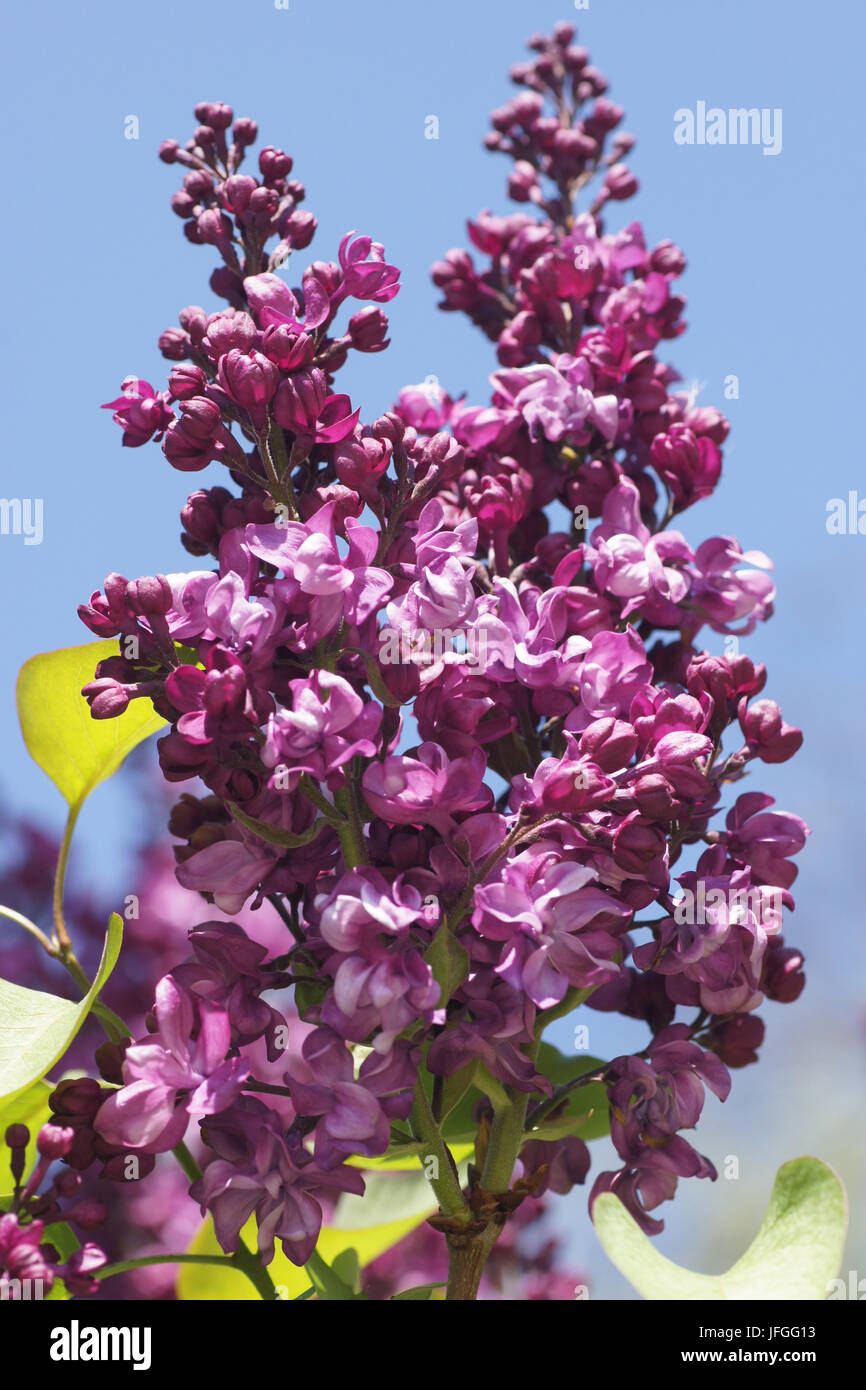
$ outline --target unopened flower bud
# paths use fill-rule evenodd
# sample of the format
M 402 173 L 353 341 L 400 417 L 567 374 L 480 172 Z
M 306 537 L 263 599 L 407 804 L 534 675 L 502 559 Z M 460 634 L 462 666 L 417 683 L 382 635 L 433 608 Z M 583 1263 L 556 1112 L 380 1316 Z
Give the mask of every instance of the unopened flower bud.
M 38 1151 L 43 1158 L 53 1161 L 64 1157 L 68 1153 L 75 1135 L 75 1131 L 69 1127 L 49 1123 L 42 1126 L 37 1135 L 36 1143 Z

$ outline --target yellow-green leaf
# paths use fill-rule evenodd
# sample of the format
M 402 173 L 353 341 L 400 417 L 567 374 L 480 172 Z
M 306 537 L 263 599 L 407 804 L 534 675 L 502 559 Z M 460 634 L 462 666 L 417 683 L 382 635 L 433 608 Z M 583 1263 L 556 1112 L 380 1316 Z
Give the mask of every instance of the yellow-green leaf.
M 0 1185 L 10 1180 L 10 1151 L 5 1142 L 5 1132 L 10 1125 L 19 1123 L 27 1126 L 30 1132 L 30 1141 L 26 1151 L 25 1174 L 30 1172 L 36 1160 L 36 1136 L 40 1127 L 51 1119 L 51 1113 L 48 1098 L 52 1090 L 51 1084 L 41 1079 L 0 1106 Z
M 99 969 L 87 995 L 78 1004 L 41 991 L 24 988 L 0 978 L 0 1103 L 7 1104 L 27 1091 L 53 1068 L 65 1053 L 86 1018 L 117 960 L 122 938 L 122 921 L 116 913 L 111 915 Z
M 116 640 L 105 640 L 34 656 L 24 664 L 19 675 L 16 694 L 21 729 L 30 755 L 58 788 L 73 811 L 78 809 L 94 787 L 113 774 L 136 745 L 165 725 L 165 721 L 155 714 L 148 699 L 133 700 L 125 712 L 117 718 L 94 720 L 80 689 L 93 678 L 97 662 L 119 654 Z
M 843 1185 L 830 1167 L 815 1157 L 804 1157 L 787 1162 L 779 1169 L 762 1227 L 744 1255 L 724 1275 L 705 1275 L 679 1266 L 658 1252 L 617 1196 L 609 1193 L 598 1197 L 592 1210 L 596 1233 L 610 1259 L 647 1300 L 689 1301 L 768 1300 L 800 1301 L 825 1300 L 841 1264 L 847 1220 L 847 1205 Z
M 370 1199 L 365 1213 L 366 1197 L 344 1196 L 339 1203 L 333 1220 L 341 1224 L 322 1228 L 316 1251 L 330 1266 L 345 1251 L 355 1249 L 361 1270 L 409 1234 L 436 1210 L 436 1199 L 423 1176 L 419 1180 L 397 1177 L 367 1181 Z M 225 1266 L 185 1264 L 180 1268 L 177 1295 L 183 1300 L 248 1301 L 260 1298 L 251 1282 L 240 1272 Z M 288 1261 L 277 1241 L 275 1258 L 268 1268 L 281 1300 L 294 1300 L 310 1288 L 310 1279 L 307 1272 Z M 192 1254 L 222 1254 L 213 1229 L 212 1220 L 207 1218 L 189 1247 Z M 254 1216 L 247 1223 L 241 1234 L 249 1247 L 256 1247 L 256 1224 Z M 374 1219 L 387 1207 L 395 1214 L 395 1219 L 377 1224 L 366 1224 L 368 1218 Z M 387 1190 L 379 1186 L 386 1181 L 392 1185 L 390 1201 L 386 1202 Z

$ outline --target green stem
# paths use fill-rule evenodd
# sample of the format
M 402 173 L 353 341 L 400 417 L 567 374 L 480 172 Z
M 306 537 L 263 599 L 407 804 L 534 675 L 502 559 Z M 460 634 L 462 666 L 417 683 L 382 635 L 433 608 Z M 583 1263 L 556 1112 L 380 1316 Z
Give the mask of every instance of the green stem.
M 235 1257 L 227 1255 L 201 1255 L 185 1253 L 168 1254 L 136 1258 L 112 1264 L 94 1272 L 95 1279 L 104 1279 L 131 1270 L 161 1264 L 186 1264 L 219 1265 L 233 1267 Z
M 91 982 L 70 948 L 64 951 L 60 944 L 55 944 L 30 919 L 10 908 L 0 904 L 0 915 L 4 916 L 24 927 L 43 947 L 51 958 L 60 961 L 65 967 L 84 997 L 90 992 Z M 92 1006 L 92 1013 L 96 1016 L 110 1040 L 116 1042 L 122 1038 L 131 1036 L 130 1030 L 119 1016 L 107 1006 L 97 1001 Z
M 317 808 L 328 822 L 339 831 L 342 821 L 339 811 L 322 793 L 317 785 L 308 774 L 302 774 L 299 784 L 299 788 L 303 793 Z
M 363 825 L 358 804 L 356 791 L 353 783 L 349 780 L 346 785 L 335 792 L 335 803 L 345 818 L 344 824 L 337 828 L 345 860 L 348 868 L 353 868 L 367 863 L 367 856 L 363 830 Z
M 20 925 L 34 937 L 50 955 L 55 956 L 56 952 L 54 945 L 41 929 L 28 918 L 14 910 L 0 904 L 0 915 L 4 916 Z
M 182 1141 L 171 1150 L 186 1176 L 193 1182 L 202 1177 L 202 1171 L 197 1162 L 183 1141 Z
M 70 848 L 80 809 L 80 804 L 70 808 L 60 847 L 54 881 L 52 902 L 55 938 L 55 944 L 49 946 L 49 952 L 61 961 L 82 993 L 86 995 L 91 987 L 91 982 L 75 956 L 73 945 L 66 926 L 63 908 L 64 886 Z M 104 1006 L 94 1006 L 94 1012 L 110 1040 L 116 1042 L 125 1036 L 131 1036 L 130 1031 L 118 1016 Z
M 268 434 L 257 435 L 259 452 L 265 467 L 274 500 L 286 506 L 294 520 L 299 516 L 291 475 L 290 461 L 286 452 L 284 438 L 281 427 L 273 423 Z
M 542 1012 L 537 1016 L 536 1025 L 536 1036 L 540 1038 L 542 1034 L 550 1024 L 574 1011 L 588 998 L 596 987 L 582 988 L 571 987 L 567 990 L 566 994 L 560 1004 Z
M 603 1081 L 608 1071 L 607 1067 L 597 1067 L 573 1078 L 569 1081 L 554 1089 L 552 1096 L 541 1102 L 533 1108 L 528 1117 L 528 1128 L 535 1128 L 545 1117 L 551 1113 L 575 1090 L 583 1086 L 594 1082 Z
M 413 1108 L 411 1114 L 411 1123 L 417 1139 L 424 1144 L 426 1152 L 421 1155 L 422 1165 L 429 1156 L 437 1160 L 438 1177 L 429 1179 L 439 1203 L 442 1213 L 467 1223 L 472 1215 L 462 1191 L 453 1158 L 434 1118 L 431 1107 L 420 1078 L 415 1087 Z
M 254 1252 L 250 1250 L 241 1237 L 239 1237 L 239 1246 L 232 1258 L 232 1262 L 235 1268 L 244 1273 L 256 1289 L 264 1301 L 277 1301 L 277 1295 L 276 1288 L 268 1271 Z
M 53 916 L 57 943 L 61 956 L 72 955 L 72 943 L 66 928 L 63 911 L 63 896 L 65 876 L 72 837 L 80 810 L 80 806 L 73 806 L 69 812 L 60 847 L 53 889 Z
M 494 1193 L 504 1193 L 510 1188 L 511 1178 L 523 1137 L 528 1099 L 526 1093 L 511 1093 L 508 1104 L 495 1109 L 489 1142 L 480 1184 L 487 1191 Z
M 512 1173 L 524 1138 L 528 1095 L 506 1087 L 504 1102 L 494 1103 L 494 1117 L 479 1184 L 483 1192 L 496 1195 L 507 1193 L 510 1189 Z M 451 1234 L 448 1238 L 450 1256 L 447 1301 L 471 1301 L 476 1299 L 478 1287 L 488 1258 L 505 1224 L 505 1211 L 501 1210 L 480 1229 L 464 1235 Z M 538 1044 L 536 1040 L 526 1050 L 528 1056 L 535 1060 Z

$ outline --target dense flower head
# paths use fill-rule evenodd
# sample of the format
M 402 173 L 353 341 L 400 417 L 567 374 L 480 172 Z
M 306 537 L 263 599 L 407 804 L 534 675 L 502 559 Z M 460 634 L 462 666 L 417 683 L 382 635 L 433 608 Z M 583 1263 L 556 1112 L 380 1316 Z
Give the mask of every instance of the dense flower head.
M 164 394 L 143 383 L 112 404 L 128 445 L 158 436 L 169 463 L 185 472 L 224 464 L 228 480 L 193 493 L 183 510 L 183 543 L 204 568 L 131 581 L 115 573 L 79 612 L 92 631 L 122 643 L 85 689 L 94 718 L 111 718 L 142 697 L 168 722 L 159 760 L 169 782 L 203 781 L 207 798 L 185 793 L 174 815 L 179 881 L 230 914 L 270 899 L 288 926 L 286 950 L 270 960 L 238 925 L 206 921 L 190 934 L 191 957 L 159 980 L 150 1033 L 124 1050 L 121 1087 L 101 1100 L 91 1127 L 102 1143 L 152 1156 L 175 1146 L 197 1120 L 209 1158 L 192 1194 L 213 1213 L 224 1250 L 254 1212 L 266 1260 L 277 1237 L 291 1260 L 307 1260 L 322 1221 L 321 1192 L 361 1189 L 349 1157 L 379 1157 L 411 1127 L 425 1076 L 436 1099 L 467 1066 L 479 1093 L 558 1100 L 533 1048 L 549 1012 L 584 1003 L 645 1021 L 651 1034 L 644 1050 L 606 1064 L 612 1139 L 624 1165 L 594 1187 L 618 1192 L 647 1228 L 681 1176 L 716 1176 L 680 1133 L 695 1126 L 708 1088 L 724 1100 L 733 1068 L 755 1060 L 764 1028 L 753 1012 L 765 999 L 792 1000 L 802 986 L 802 957 L 779 936 L 807 827 L 758 791 L 739 795 L 720 828 L 725 792 L 753 764 L 792 757 L 803 737 L 762 692 L 767 673 L 737 648 L 773 610 L 769 558 L 726 535 L 692 546 L 672 522 L 718 486 L 728 422 L 682 390 L 664 349 L 682 334 L 681 251 L 669 240 L 649 247 L 638 221 L 607 231 L 601 215 L 636 193 L 622 113 L 568 25 L 560 25 L 513 74 L 520 93 L 494 114 L 487 145 L 514 161 L 507 192 L 522 210 L 469 222 L 469 237 L 485 268 L 458 250 L 433 267 L 446 309 L 466 313 L 497 347 L 489 401 L 473 406 L 431 380 L 400 392 L 393 410 L 368 423 L 333 382 L 350 351 L 381 351 L 400 272 L 371 237 L 347 231 L 332 262 L 311 261 L 288 284 L 282 270 L 316 230 L 287 154 L 269 146 L 259 154 L 259 176 L 238 173 L 257 131 L 220 104 L 196 108 L 201 124 L 185 149 L 169 141 L 160 157 L 187 170 L 172 203 L 190 241 L 216 248 L 223 261 L 210 283 L 229 308 L 186 308 L 159 342 L 172 367 Z M 533 1136 L 511 1193 L 567 1189 L 587 1176 L 588 1153 L 576 1134 L 555 1151 Z M 295 984 L 300 1027 L 263 993 Z M 264 1088 L 255 1073 L 263 1055 L 280 1073 Z

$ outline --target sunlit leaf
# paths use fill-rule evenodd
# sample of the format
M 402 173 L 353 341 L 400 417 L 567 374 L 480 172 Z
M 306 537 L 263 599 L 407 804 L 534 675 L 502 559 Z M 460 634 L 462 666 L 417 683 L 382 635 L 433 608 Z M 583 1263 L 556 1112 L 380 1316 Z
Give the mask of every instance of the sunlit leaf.
M 83 1023 L 116 963 L 122 939 L 122 921 L 116 913 L 111 915 L 99 968 L 88 994 L 78 1004 L 41 991 L 28 989 L 0 978 L 0 1101 L 5 1106 L 14 1098 L 19 1097 L 49 1072 L 63 1056 Z
M 17 705 L 23 736 L 31 756 L 62 793 L 72 811 L 78 809 L 94 787 L 114 773 L 135 746 L 165 725 L 146 698 L 132 701 L 126 711 L 117 718 L 94 720 L 80 690 L 93 677 L 97 662 L 118 654 L 117 640 L 107 640 L 37 655 L 24 663 L 17 681 Z
M 746 1253 L 725 1273 L 714 1277 L 683 1268 L 661 1254 L 642 1231 L 620 1200 L 612 1194 L 602 1194 L 593 1205 L 593 1220 L 598 1237 L 613 1263 L 646 1299 L 671 1301 L 782 1300 L 790 1301 L 823 1300 L 840 1267 L 847 1223 L 847 1205 L 843 1186 L 833 1170 L 816 1157 L 804 1157 L 787 1162 L 779 1169 L 763 1224 Z

